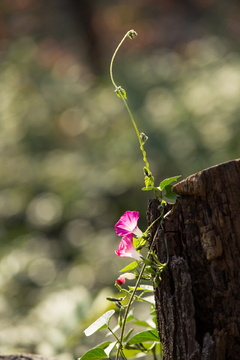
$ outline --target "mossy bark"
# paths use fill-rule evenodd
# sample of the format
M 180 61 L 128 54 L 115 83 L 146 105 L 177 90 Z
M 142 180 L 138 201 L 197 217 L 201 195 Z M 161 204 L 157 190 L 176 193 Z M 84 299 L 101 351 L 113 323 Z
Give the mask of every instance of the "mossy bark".
M 240 159 L 209 168 L 191 176 L 175 185 L 172 190 L 179 195 L 176 204 L 167 206 L 167 211 L 172 210 L 165 220 L 165 235 L 167 240 L 170 258 L 168 267 L 162 274 L 162 280 L 159 287 L 155 289 L 155 297 L 160 339 L 163 345 L 164 360 L 240 360 L 240 355 Z M 162 231 L 159 231 L 155 247 L 156 251 L 161 262 L 166 262 L 166 252 Z M 159 216 L 158 200 L 149 200 L 148 219 L 149 224 Z M 156 231 L 157 223 L 152 232 Z

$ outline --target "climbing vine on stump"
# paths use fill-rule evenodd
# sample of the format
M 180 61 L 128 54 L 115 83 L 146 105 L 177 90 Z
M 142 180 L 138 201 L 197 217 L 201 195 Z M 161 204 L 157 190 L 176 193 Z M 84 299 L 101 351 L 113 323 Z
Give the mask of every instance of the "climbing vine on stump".
M 155 289 L 155 297 L 157 313 L 159 335 L 163 346 L 164 360 L 213 360 L 240 360 L 240 354 L 240 159 L 209 168 L 191 176 L 173 186 L 173 191 L 180 196 L 175 205 L 168 205 L 166 212 L 172 210 L 165 219 L 165 235 L 167 239 L 170 258 L 169 264 L 161 276 L 162 280 L 159 286 Z M 163 230 L 159 232 L 155 247 L 160 261 L 166 258 L 166 249 L 164 242 Z M 148 208 L 148 220 L 150 224 L 159 215 L 158 200 L 150 200 Z

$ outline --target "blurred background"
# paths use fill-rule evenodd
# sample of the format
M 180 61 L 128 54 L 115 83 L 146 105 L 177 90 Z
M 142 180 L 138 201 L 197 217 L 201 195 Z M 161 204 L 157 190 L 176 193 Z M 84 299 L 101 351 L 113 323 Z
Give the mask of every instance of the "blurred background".
M 105 297 L 115 293 L 113 283 L 119 275 L 118 271 L 129 262 L 114 255 L 119 242 L 113 226 L 126 210 L 138 210 L 140 214 L 139 228 L 145 229 L 148 193 L 140 192 L 143 185 L 143 162 L 136 135 L 123 104 L 115 94 L 109 76 L 109 63 L 114 50 L 126 32 L 133 28 L 140 35 L 134 40 L 127 39 L 118 54 L 114 66 L 114 76 L 116 83 L 124 88 L 140 131 L 148 135 L 149 139 L 145 147 L 156 184 L 165 178 L 181 174 L 183 178 L 207 167 L 240 157 L 240 1 L 197 0 L 0 0 L 0 242 L 0 352 L 7 354 L 21 352 L 55 356 L 63 360 L 73 360 L 98 343 L 96 338 L 86 338 L 81 331 L 110 307 Z

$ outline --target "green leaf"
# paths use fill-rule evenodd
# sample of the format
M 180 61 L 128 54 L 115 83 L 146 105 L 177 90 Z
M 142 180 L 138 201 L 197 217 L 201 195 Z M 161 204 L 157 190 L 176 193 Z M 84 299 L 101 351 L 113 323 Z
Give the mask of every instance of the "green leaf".
M 167 185 L 166 187 L 165 185 L 166 194 L 163 196 L 169 199 L 176 200 L 178 196 L 177 194 L 172 191 L 172 185 Z
M 138 266 L 138 262 L 136 261 L 135 261 L 131 263 L 119 271 L 122 272 L 127 272 L 135 270 Z
M 143 300 L 154 305 L 155 305 L 155 300 L 153 295 L 150 296 L 148 296 L 141 299 Z
M 154 189 L 154 187 L 145 187 L 140 190 L 144 191 L 150 191 Z
M 105 353 L 107 354 L 108 358 L 110 354 L 118 342 L 119 341 L 117 341 L 110 343 L 105 349 Z
M 154 308 L 150 313 L 150 315 L 156 316 L 156 309 Z
M 110 341 L 106 341 L 100 344 L 98 344 L 97 348 L 101 348 L 104 349 L 108 347 L 112 342 Z
M 162 355 L 160 357 L 162 360 L 163 356 L 162 347 L 162 343 L 160 342 L 161 343 L 156 343 L 155 346 L 155 351 L 156 355 Z
M 143 355 L 142 349 L 135 349 L 137 348 L 131 349 L 131 346 L 127 346 L 127 348 L 125 345 L 124 350 L 124 354 L 126 359 L 136 359 L 139 354 Z
M 127 323 L 135 319 L 133 315 L 132 314 L 131 312 L 127 317 L 126 323 L 127 321 Z
M 138 290 L 144 290 L 146 292 L 153 292 L 154 290 L 153 286 L 149 285 L 142 285 L 140 284 L 138 288 Z
M 143 292 L 142 294 L 146 292 L 152 292 L 154 291 L 153 286 L 147 285 L 141 285 L 136 289 L 139 291 L 143 291 Z M 130 291 L 131 290 L 134 290 L 135 287 L 129 286 Z
M 108 359 L 108 356 L 102 348 L 97 347 L 88 351 L 80 358 L 77 360 L 93 360 Z
M 133 237 L 133 244 L 136 249 L 137 247 L 140 243 L 140 239 L 142 238 L 137 238 Z
M 129 329 L 128 333 L 123 337 L 123 340 L 124 342 L 127 341 L 127 340 L 131 334 L 134 330 L 135 329 Z
M 154 285 L 156 289 L 160 284 L 161 282 L 161 278 L 158 276 L 156 276 L 154 280 Z
M 124 300 L 126 297 L 127 296 L 123 297 L 118 297 L 120 298 L 112 297 L 107 297 L 106 300 L 114 302 L 119 301 L 117 302 L 121 301 L 120 302 Z
M 168 185 L 172 183 L 173 181 L 177 181 L 178 178 L 182 176 L 180 175 L 181 176 L 177 176 L 169 178 L 166 179 L 161 182 L 159 187 L 161 191 Z
M 90 336 L 91 335 L 99 330 L 103 329 L 108 327 L 109 322 L 112 316 L 115 312 L 115 310 L 109 310 L 98 319 L 86 329 L 85 328 L 84 332 L 86 336 Z
M 133 322 L 135 323 L 133 324 L 144 327 L 151 328 L 153 329 L 154 328 L 145 321 L 142 320 L 138 320 Z
M 144 271 L 144 275 L 146 272 L 148 274 L 155 275 L 156 271 L 157 270 L 152 269 L 151 266 L 147 266 Z
M 128 345 L 138 344 L 142 342 L 146 342 L 153 341 L 160 342 L 159 336 L 157 331 L 155 330 L 146 330 L 148 331 L 143 331 L 135 335 L 128 341 Z

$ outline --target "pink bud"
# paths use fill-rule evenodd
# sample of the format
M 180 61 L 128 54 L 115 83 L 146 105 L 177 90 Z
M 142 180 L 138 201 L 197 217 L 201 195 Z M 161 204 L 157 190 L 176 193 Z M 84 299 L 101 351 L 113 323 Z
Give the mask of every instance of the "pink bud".
M 126 273 L 124 274 L 123 274 L 120 276 L 119 277 L 116 281 L 120 286 L 124 284 L 126 279 L 135 279 L 135 275 L 131 273 Z

